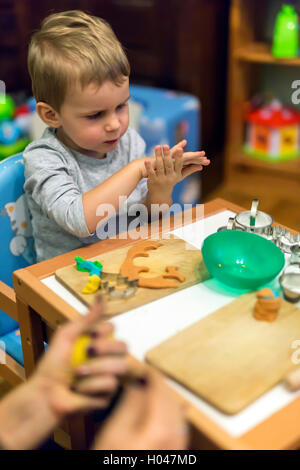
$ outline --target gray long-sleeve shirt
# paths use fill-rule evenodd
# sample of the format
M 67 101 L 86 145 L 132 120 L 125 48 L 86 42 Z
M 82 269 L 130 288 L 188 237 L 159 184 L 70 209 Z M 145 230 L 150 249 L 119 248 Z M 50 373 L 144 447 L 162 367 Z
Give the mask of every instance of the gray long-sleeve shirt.
M 38 262 L 83 246 L 88 243 L 99 241 L 99 233 L 103 234 L 105 230 L 97 230 L 95 234 L 90 234 L 85 221 L 82 199 L 82 195 L 97 186 L 131 161 L 144 156 L 145 148 L 145 143 L 135 130 L 129 128 L 120 140 L 116 149 L 108 153 L 104 159 L 91 158 L 65 146 L 55 135 L 55 129 L 49 127 L 44 132 L 42 138 L 29 144 L 23 154 L 25 170 L 25 183 L 24 188 L 32 218 L 33 233 Z M 143 203 L 147 193 L 147 179 L 142 179 L 127 199 L 127 209 L 136 203 Z M 113 217 L 116 222 L 116 233 L 118 233 L 118 214 Z

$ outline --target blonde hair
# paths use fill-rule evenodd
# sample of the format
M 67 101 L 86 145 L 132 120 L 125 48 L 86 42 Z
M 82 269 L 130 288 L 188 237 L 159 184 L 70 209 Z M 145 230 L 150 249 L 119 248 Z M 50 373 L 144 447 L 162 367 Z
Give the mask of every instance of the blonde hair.
M 58 112 L 64 101 L 68 86 L 72 86 L 77 81 L 83 88 L 90 83 L 96 81 L 100 86 L 106 81 L 112 81 L 117 85 L 121 85 L 123 76 L 130 76 L 130 67 L 125 53 L 109 24 L 102 19 L 87 14 L 78 10 L 73 10 L 49 15 L 44 19 L 39 30 L 34 33 L 30 42 L 28 54 L 28 67 L 32 82 L 32 91 L 37 101 L 42 101 L 51 105 Z

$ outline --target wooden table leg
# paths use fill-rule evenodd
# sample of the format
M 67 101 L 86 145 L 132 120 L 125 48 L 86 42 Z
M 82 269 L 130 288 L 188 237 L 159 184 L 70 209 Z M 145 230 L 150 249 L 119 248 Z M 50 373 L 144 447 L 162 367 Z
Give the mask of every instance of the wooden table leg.
M 94 431 L 94 425 L 93 418 L 92 414 L 83 416 L 81 415 L 76 415 L 69 417 L 67 421 L 68 425 L 68 433 L 70 437 L 71 447 L 72 450 L 84 450 L 88 449 L 91 445 L 93 439 Z
M 42 321 L 41 317 L 32 309 L 20 299 L 17 296 L 16 300 L 17 304 L 19 322 L 24 362 L 25 374 L 27 379 L 31 375 L 34 370 L 39 359 L 44 352 Z

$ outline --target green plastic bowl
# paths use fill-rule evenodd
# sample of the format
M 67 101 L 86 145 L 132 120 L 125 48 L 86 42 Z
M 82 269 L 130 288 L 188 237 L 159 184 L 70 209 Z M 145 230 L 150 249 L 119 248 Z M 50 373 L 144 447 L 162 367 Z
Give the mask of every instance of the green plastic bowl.
M 269 282 L 277 276 L 284 266 L 285 262 L 284 256 L 280 249 L 270 241 L 258 235 L 249 232 L 226 230 L 212 234 L 205 239 L 202 246 L 202 255 L 206 266 L 211 275 L 225 284 L 238 289 L 255 289 Z

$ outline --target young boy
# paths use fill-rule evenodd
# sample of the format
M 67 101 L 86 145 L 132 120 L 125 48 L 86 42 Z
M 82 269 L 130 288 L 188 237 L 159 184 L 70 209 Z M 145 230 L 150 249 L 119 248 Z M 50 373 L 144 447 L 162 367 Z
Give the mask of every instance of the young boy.
M 99 235 L 107 214 L 105 210 L 108 204 L 117 211 L 121 209 L 120 196 L 128 197 L 127 208 L 136 203 L 144 203 L 150 215 L 151 204 L 172 204 L 172 192 L 174 185 L 193 172 L 202 170 L 203 166 L 209 164 L 204 152 L 182 152 L 187 141 L 183 141 L 171 149 L 167 146 L 155 148 L 155 157 L 144 158 L 145 143 L 133 129 L 128 128 L 129 73 L 130 69 L 125 53 L 109 25 L 103 20 L 78 11 L 68 11 L 48 16 L 42 23 L 41 29 L 34 34 L 29 47 L 28 64 L 38 114 L 48 126 L 41 139 L 30 144 L 23 154 L 25 169 L 25 190 L 32 219 L 33 231 L 38 262 L 99 240 Z

